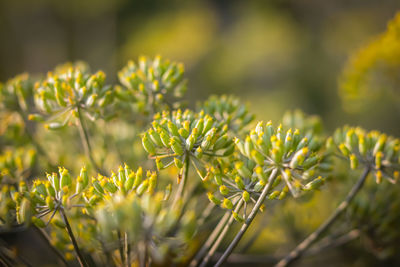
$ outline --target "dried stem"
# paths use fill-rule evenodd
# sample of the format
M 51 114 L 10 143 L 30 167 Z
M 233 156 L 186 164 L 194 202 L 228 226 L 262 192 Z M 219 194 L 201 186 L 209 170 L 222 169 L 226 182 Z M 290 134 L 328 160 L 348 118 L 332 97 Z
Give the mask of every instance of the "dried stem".
M 320 227 L 311 234 L 292 251 L 284 258 L 275 265 L 277 267 L 282 267 L 287 266 L 302 256 L 302 255 L 321 235 L 327 231 L 330 227 L 339 217 L 346 209 L 350 203 L 362 187 L 370 171 L 370 167 L 368 165 L 364 171 L 360 178 L 347 195 L 344 201 L 342 201 L 335 211 L 331 215 Z

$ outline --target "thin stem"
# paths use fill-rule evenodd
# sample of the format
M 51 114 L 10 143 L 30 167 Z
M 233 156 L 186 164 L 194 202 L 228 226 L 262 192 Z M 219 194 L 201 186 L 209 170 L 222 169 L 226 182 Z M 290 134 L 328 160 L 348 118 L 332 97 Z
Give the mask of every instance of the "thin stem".
M 182 178 L 180 180 L 179 186 L 174 198 L 173 202 L 172 207 L 175 207 L 177 203 L 183 196 L 183 194 L 189 171 L 189 156 L 187 153 L 185 156 L 185 160 L 183 174 Z
M 43 156 L 46 160 L 51 168 L 56 168 L 56 165 L 53 164 L 48 155 L 46 151 L 34 137 L 34 135 L 31 131 L 29 127 L 29 121 L 26 116 L 25 112 L 20 109 L 19 108 L 18 113 L 22 119 L 25 125 L 25 132 L 31 143 L 35 148 L 37 152 Z
M 325 222 L 316 230 L 311 234 L 293 250 L 284 258 L 278 262 L 275 266 L 278 267 L 282 267 L 287 266 L 291 263 L 300 258 L 303 253 L 309 248 L 311 244 L 315 242 L 323 233 L 329 229 L 329 228 L 346 209 L 350 203 L 362 187 L 370 171 L 370 167 L 368 165 L 362 174 L 360 178 L 337 208 Z
M 204 255 L 214 242 L 220 233 L 230 217 L 231 213 L 231 212 L 227 211 L 224 215 L 220 220 L 220 221 L 215 228 L 201 248 L 191 262 L 190 261 L 189 267 L 195 267 L 203 257 Z
M 130 266 L 129 247 L 128 237 L 128 233 L 126 231 L 124 234 L 124 246 L 125 260 L 125 264 L 126 262 L 125 266 L 128 267 Z
M 221 257 L 215 265 L 216 267 L 221 266 L 228 257 L 239 242 L 249 227 L 251 223 L 257 214 L 267 195 L 271 187 L 277 176 L 278 169 L 274 169 L 269 177 L 267 185 L 264 188 L 261 194 L 244 224 L 243 224 L 241 228 Z
M 89 137 L 88 132 L 86 128 L 84 120 L 82 116 L 81 110 L 78 106 L 77 110 L 78 118 L 78 127 L 81 139 L 84 149 L 86 155 L 89 160 L 98 173 L 102 174 L 100 175 L 105 175 L 105 173 L 96 163 L 93 157 L 91 146 L 89 141 Z
M 42 238 L 46 243 L 46 244 L 57 256 L 65 266 L 68 266 L 68 264 L 61 252 L 52 245 L 50 239 L 47 234 L 44 230 L 35 226 L 34 227 L 34 228 L 37 232 Z
M 355 229 L 335 239 L 329 238 L 329 240 L 321 240 L 317 247 L 307 250 L 304 254 L 304 256 L 314 256 L 318 254 L 327 249 L 338 247 L 342 245 L 346 244 L 354 240 L 360 236 L 360 230 Z M 245 265 L 254 264 L 271 264 L 277 261 L 280 257 L 269 255 L 253 255 L 238 253 L 232 253 L 225 263 L 230 264 L 247 264 Z M 214 261 L 217 261 L 221 257 L 222 253 L 216 253 L 213 258 Z
M 205 267 L 208 263 L 210 259 L 211 259 L 218 248 L 220 244 L 228 232 L 228 231 L 230 227 L 234 221 L 234 219 L 233 215 L 231 215 L 228 222 L 227 223 L 222 231 L 219 235 L 217 239 L 209 251 L 204 258 L 202 263 L 201 263 L 200 267 Z M 240 209 L 243 204 L 243 199 L 241 199 L 235 208 L 234 212 L 239 212 Z
M 124 245 L 123 246 L 122 236 L 120 230 L 117 231 L 118 241 L 118 247 L 121 260 L 121 265 L 125 262 Z
M 77 255 L 79 263 L 80 263 L 81 267 L 89 267 L 89 266 L 84 258 L 82 253 L 79 248 L 77 242 L 75 238 L 71 227 L 68 220 L 65 212 L 63 208 L 61 208 L 59 209 L 65 224 L 66 224 L 66 229 L 68 233 L 72 243 L 75 251 Z

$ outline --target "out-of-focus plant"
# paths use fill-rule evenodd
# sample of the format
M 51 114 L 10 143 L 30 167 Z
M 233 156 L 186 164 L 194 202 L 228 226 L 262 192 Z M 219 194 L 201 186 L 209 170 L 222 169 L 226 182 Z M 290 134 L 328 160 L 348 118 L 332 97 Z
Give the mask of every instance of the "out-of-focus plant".
M 351 111 L 359 111 L 369 106 L 368 103 L 380 96 L 384 94 L 389 94 L 391 98 L 399 101 L 399 95 L 398 90 L 399 84 L 398 74 L 400 70 L 400 13 L 397 13 L 394 19 L 389 22 L 386 31 L 378 36 L 351 56 L 341 75 L 339 83 L 340 94 L 344 102 L 345 108 Z
M 342 159 L 349 162 L 346 172 L 349 176 L 363 166 L 364 172 L 332 215 L 294 250 L 277 265 L 285 266 L 297 259 L 313 244 L 319 244 L 320 239 L 349 207 L 371 173 L 375 176 L 377 183 L 371 187 L 379 187 L 388 182 L 396 184 L 399 174 L 399 140 L 376 131 L 368 132 L 359 128 L 344 127 L 329 137 L 323 132 L 321 122 L 316 116 L 308 116 L 299 111 L 288 112 L 278 126 L 261 122 L 249 129 L 254 117 L 235 96 L 213 96 L 198 105 L 197 111 L 179 108 L 186 86 L 182 65 L 157 57 L 152 60 L 142 57 L 138 63 L 130 62 L 118 75 L 123 86 L 105 86 L 105 74 L 100 71 L 92 75 L 84 63 L 62 65 L 31 87 L 26 79 L 19 78 L 4 85 L 1 90 L 2 113 L 18 113 L 25 124 L 28 112 L 31 120 L 47 125 L 49 136 L 62 134 L 63 145 L 73 143 L 74 136 L 60 130 L 68 125 L 77 125 L 84 145 L 76 154 L 61 156 L 83 167 L 78 175 L 73 175 L 64 167 L 48 170 L 44 178 L 32 180 L 32 170 L 38 153 L 50 162 L 52 156 L 34 135 L 30 135 L 30 142 L 11 145 L 0 157 L 1 184 L 0 197 L 0 224 L 2 232 L 34 226 L 63 263 L 76 259 L 81 266 L 123 266 L 176 265 L 205 266 L 215 260 L 218 267 L 225 262 L 245 234 L 260 211 L 277 207 L 286 196 L 300 197 L 319 188 L 336 173 L 332 163 Z M 151 162 L 139 151 L 133 151 L 135 171 L 126 164 L 119 166 L 117 171 L 106 171 L 104 160 L 96 162 L 96 158 L 115 158 L 126 161 L 118 150 L 104 149 L 107 156 L 99 155 L 98 140 L 106 137 L 105 142 L 114 143 L 113 133 L 104 130 L 111 125 L 125 131 L 123 145 L 128 143 L 138 150 L 137 138 L 140 133 L 143 148 L 155 163 L 155 169 L 151 170 Z M 217 251 L 228 234 L 234 237 L 217 260 Z M 354 214 L 351 227 L 356 222 L 359 229 L 369 229 L 370 225 Z M 2 263 L 10 266 L 16 263 L 15 259 L 0 253 Z M 210 230 L 203 244 L 200 236 L 204 231 L 201 226 L 209 226 Z M 387 232 L 375 239 L 387 239 Z M 77 166 L 73 164 L 69 169 L 74 173 Z M 370 237 L 380 234 L 381 230 L 373 233 Z M 236 233 L 234 223 L 240 226 Z M 144 120 L 130 119 L 137 116 Z M 41 176 L 46 170 L 40 169 Z

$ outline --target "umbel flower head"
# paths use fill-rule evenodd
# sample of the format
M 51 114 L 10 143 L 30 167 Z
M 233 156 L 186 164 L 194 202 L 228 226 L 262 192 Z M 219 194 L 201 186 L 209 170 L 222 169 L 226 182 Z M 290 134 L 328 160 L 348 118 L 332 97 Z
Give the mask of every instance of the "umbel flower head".
M 223 208 L 233 210 L 233 214 L 235 219 L 240 221 L 247 216 L 246 211 L 247 204 L 252 202 L 255 203 L 268 183 L 270 183 L 267 196 L 270 199 L 283 199 L 289 191 L 296 197 L 302 191 L 307 191 L 316 189 L 323 184 L 324 179 L 317 175 L 319 171 L 319 165 L 323 162 L 324 157 L 320 150 L 321 144 L 308 138 L 303 136 L 298 130 L 293 131 L 290 129 L 284 132 L 281 125 L 275 129 L 270 121 L 265 125 L 260 121 L 255 128 L 246 136 L 245 140 L 236 139 L 235 142 L 240 154 L 234 155 L 233 159 L 226 160 L 222 159 L 218 160 L 218 168 L 213 169 L 214 180 L 218 187 L 218 192 L 209 192 L 208 197 L 214 204 L 219 205 Z M 244 204 L 243 217 L 239 215 L 235 203 Z
M 202 157 L 223 157 L 232 154 L 234 150 L 234 145 L 232 140 L 227 136 L 228 126 L 222 123 L 217 122 L 210 116 L 202 112 L 198 113 L 194 113 L 189 110 L 184 111 L 178 110 L 176 111 L 159 113 L 155 115 L 155 119 L 152 124 L 153 127 L 143 134 L 142 138 L 142 142 L 145 149 L 150 155 L 155 157 L 158 169 L 162 169 L 174 163 L 179 169 L 183 169 L 185 162 L 191 160 L 199 175 L 204 179 L 206 174 L 202 166 L 204 162 Z M 171 160 L 163 164 L 162 159 Z
M 231 95 L 221 95 L 223 96 L 212 95 L 203 103 L 199 105 L 200 110 L 204 110 L 205 113 L 211 115 L 215 120 L 226 123 L 230 131 L 236 134 L 240 134 L 246 127 L 249 123 L 253 121 L 255 117 L 254 114 L 250 114 L 246 106 L 240 102 L 239 98 Z
M 91 120 L 101 117 L 107 119 L 115 115 L 109 107 L 113 105 L 115 93 L 112 87 L 105 85 L 105 75 L 101 70 L 94 74 L 89 73 L 85 67 L 80 64 L 65 67 L 58 67 L 54 73 L 49 72 L 45 80 L 41 82 L 36 83 L 35 88 L 35 101 L 40 111 L 46 116 L 48 121 L 47 127 L 51 129 L 56 129 L 64 126 L 74 117 L 80 116 L 81 113 Z M 37 114 L 32 114 L 29 119 L 41 121 L 44 120 L 42 116 Z
M 315 179 L 320 163 L 324 160 L 324 156 L 321 151 L 321 143 L 315 138 L 311 137 L 306 137 L 298 130 L 289 129 L 285 132 L 280 124 L 277 128 L 274 128 L 271 122 L 264 124 L 260 121 L 255 128 L 246 136 L 245 140 L 236 139 L 235 142 L 241 154 L 253 161 L 254 168 L 250 169 L 241 162 L 236 162 L 235 167 L 240 175 L 244 178 L 249 178 L 256 176 L 265 183 L 272 171 L 277 170 L 277 176 L 279 174 L 293 196 L 298 196 L 301 191 L 314 189 L 322 183 L 323 179 L 319 177 Z
M 400 143 L 399 139 L 394 138 L 378 131 L 372 131 L 368 132 L 361 128 L 344 127 L 343 129 L 338 129 L 334 134 L 333 139 L 328 139 L 328 146 L 332 148 L 336 147 L 335 151 L 339 152 L 339 156 L 348 160 L 352 169 L 356 169 L 359 165 L 363 165 L 369 167 L 371 171 L 375 173 L 376 181 L 379 185 L 383 178 L 392 183 L 396 183 L 400 175 L 399 170 L 400 172 Z
M 28 74 L 24 73 L 19 75 L 8 81 L 4 84 L 0 84 L 0 106 L 7 110 L 14 111 L 27 111 L 30 103 L 33 92 L 33 83 Z
M 140 57 L 137 63 L 130 61 L 118 74 L 120 82 L 127 90 L 123 89 L 119 90 L 119 96 L 123 99 L 135 104 L 139 112 L 146 114 L 152 114 L 167 109 L 177 108 L 179 104 L 178 100 L 183 96 L 186 91 L 186 80 L 183 79 L 184 69 L 183 64 L 169 61 L 161 58 L 159 55 L 153 59 L 149 59 L 145 57 Z

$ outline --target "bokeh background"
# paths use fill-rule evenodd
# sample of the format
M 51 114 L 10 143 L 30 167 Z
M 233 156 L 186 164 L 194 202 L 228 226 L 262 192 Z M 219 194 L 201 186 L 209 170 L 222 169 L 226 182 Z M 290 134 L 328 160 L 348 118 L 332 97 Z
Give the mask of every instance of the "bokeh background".
M 399 132 L 399 113 L 395 102 L 388 97 L 370 104 L 371 109 L 367 116 L 362 112 L 347 112 L 340 100 L 338 92 L 338 78 L 349 56 L 386 29 L 386 24 L 400 8 L 400 2 L 396 0 L 344 0 L 328 1 L 306 0 L 242 1 L 168 1 L 158 0 L 140 1 L 118 0 L 76 0 L 64 1 L 42 0 L 0 0 L 0 82 L 22 72 L 45 73 L 56 65 L 67 61 L 84 60 L 95 70 L 102 69 L 108 74 L 109 82 L 116 82 L 116 72 L 130 59 L 136 59 L 140 55 L 152 56 L 158 54 L 185 64 L 189 80 L 189 101 L 191 105 L 211 94 L 234 93 L 251 104 L 251 109 L 258 114 L 258 118 L 266 120 L 280 118 L 283 112 L 289 109 L 300 108 L 306 112 L 320 115 L 329 131 L 344 124 L 357 124 L 370 129 L 377 128 L 395 135 Z
M 328 133 L 345 124 L 362 126 L 368 129 L 377 129 L 400 137 L 400 115 L 398 101 L 391 93 L 377 94 L 366 102 L 362 109 L 355 109 L 343 102 L 340 96 L 340 80 L 351 56 L 377 38 L 387 29 L 387 24 L 400 9 L 400 0 L 342 0 L 328 1 L 306 0 L 236 1 L 202 1 L 156 0 L 140 1 L 118 0 L 73 0 L 65 1 L 43 0 L 0 0 L 0 81 L 4 82 L 15 75 L 26 71 L 40 76 L 64 61 L 86 60 L 94 71 L 101 69 L 106 72 L 109 83 L 117 83 L 117 73 L 129 59 L 135 60 L 141 55 L 153 56 L 158 54 L 175 61 L 183 62 L 189 79 L 188 102 L 191 106 L 213 94 L 235 94 L 248 103 L 250 110 L 256 114 L 259 120 L 279 120 L 286 110 L 301 109 L 307 113 L 320 115 Z M 329 189 L 305 199 L 287 202 L 273 214 L 272 219 L 261 217 L 242 244 L 242 249 L 254 238 L 258 238 L 250 251 L 254 253 L 284 254 L 321 223 L 337 205 L 338 198 L 347 192 L 354 181 L 348 180 L 345 187 L 333 182 Z M 339 250 L 332 250 L 311 261 L 305 260 L 302 266 L 331 266 L 360 266 L 389 266 L 394 262 L 379 262 L 361 246 L 351 245 Z M 267 223 L 272 226 L 261 232 L 262 226 Z M 378 87 L 374 90 L 385 92 L 384 88 Z

